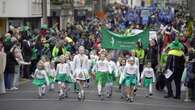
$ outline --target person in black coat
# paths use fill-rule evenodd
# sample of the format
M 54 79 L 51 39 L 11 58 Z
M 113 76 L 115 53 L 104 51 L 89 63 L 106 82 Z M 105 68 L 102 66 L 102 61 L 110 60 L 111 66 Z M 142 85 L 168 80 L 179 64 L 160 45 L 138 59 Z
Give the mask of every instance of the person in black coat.
M 32 54 L 32 44 L 29 39 L 31 38 L 26 34 L 24 33 L 26 32 L 22 32 L 22 44 L 21 42 L 22 46 L 22 51 L 23 57 L 25 62 L 31 62 Z M 30 66 L 32 65 L 24 65 L 23 68 L 23 78 L 30 78 L 30 74 L 31 74 L 30 70 Z
M 168 53 L 168 57 L 167 62 L 165 69 L 166 70 L 170 70 L 172 73 L 172 75 L 167 75 L 167 78 L 166 75 L 166 71 L 165 74 L 166 80 L 166 84 L 168 91 L 167 95 L 164 97 L 167 98 L 173 97 L 173 92 L 171 83 L 172 83 L 173 79 L 174 80 L 176 89 L 176 95 L 174 97 L 176 99 L 180 99 L 181 93 L 181 79 L 184 69 L 185 60 L 184 53 L 183 49 L 184 49 L 183 45 L 177 40 L 173 41 L 168 47 L 170 49 Z
M 158 46 L 156 40 L 152 39 L 151 41 L 150 39 L 150 44 L 148 49 L 147 50 L 146 56 L 146 60 L 151 62 L 151 65 L 155 73 L 156 71 L 156 67 L 158 64 Z
M 10 89 L 12 88 L 12 84 L 15 71 L 15 66 L 17 63 L 17 62 L 14 55 L 13 51 L 11 51 L 14 44 L 14 40 L 10 40 L 13 41 L 9 43 L 5 42 L 4 43 L 5 50 L 6 56 L 6 65 L 4 73 L 5 83 L 5 87 L 6 89 Z

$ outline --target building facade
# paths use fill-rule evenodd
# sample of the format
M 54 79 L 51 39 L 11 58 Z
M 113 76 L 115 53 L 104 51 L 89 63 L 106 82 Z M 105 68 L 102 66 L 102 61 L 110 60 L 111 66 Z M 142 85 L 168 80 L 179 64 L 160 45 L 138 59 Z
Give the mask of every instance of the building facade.
M 8 30 L 8 25 L 19 26 L 21 26 L 25 24 L 26 23 L 31 24 L 33 28 L 37 28 L 40 27 L 41 20 L 42 16 L 42 0 L 0 0 L 0 33 L 6 33 L 4 32 Z M 47 0 L 47 14 L 49 17 L 50 13 L 50 0 Z

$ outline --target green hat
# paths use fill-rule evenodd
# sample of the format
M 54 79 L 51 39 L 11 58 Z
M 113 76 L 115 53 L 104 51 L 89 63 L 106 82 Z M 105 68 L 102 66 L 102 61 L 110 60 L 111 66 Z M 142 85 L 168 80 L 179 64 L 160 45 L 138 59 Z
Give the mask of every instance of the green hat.
M 175 49 L 180 50 L 184 48 L 182 44 L 183 43 L 181 43 L 177 40 L 173 41 L 170 45 L 169 43 L 168 48 L 173 49 Z
M 42 24 L 41 27 L 41 29 L 48 29 L 48 25 L 46 24 Z

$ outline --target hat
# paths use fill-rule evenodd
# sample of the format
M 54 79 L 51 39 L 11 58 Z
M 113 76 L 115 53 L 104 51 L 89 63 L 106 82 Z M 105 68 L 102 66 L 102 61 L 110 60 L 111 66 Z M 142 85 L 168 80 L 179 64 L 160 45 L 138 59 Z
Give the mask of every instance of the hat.
M 173 49 L 175 49 L 180 50 L 184 48 L 182 44 L 177 40 L 173 41 L 170 45 L 169 43 L 168 48 Z

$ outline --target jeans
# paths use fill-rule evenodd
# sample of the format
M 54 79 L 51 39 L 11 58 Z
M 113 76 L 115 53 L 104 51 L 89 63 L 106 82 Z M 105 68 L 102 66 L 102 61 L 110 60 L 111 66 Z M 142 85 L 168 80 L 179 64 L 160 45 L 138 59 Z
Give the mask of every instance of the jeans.
M 12 88 L 13 87 L 18 87 L 19 86 L 20 74 L 20 65 L 16 65 L 15 68 L 15 73 L 13 77 L 14 77 L 13 80 Z
M 12 84 L 13 80 L 14 73 L 5 73 L 5 77 L 4 75 L 5 81 L 5 88 L 7 89 L 11 89 L 12 87 L 13 82 Z

